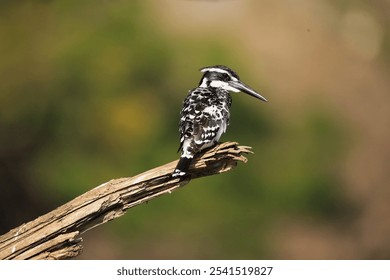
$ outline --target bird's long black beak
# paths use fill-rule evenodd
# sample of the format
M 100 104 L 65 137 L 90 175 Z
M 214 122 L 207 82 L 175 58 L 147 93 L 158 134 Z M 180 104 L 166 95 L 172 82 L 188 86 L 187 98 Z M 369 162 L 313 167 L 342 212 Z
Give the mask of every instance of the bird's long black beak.
M 268 100 L 258 93 L 242 82 L 240 81 L 229 81 L 229 85 L 234 88 L 245 93 L 261 100 L 265 102 Z

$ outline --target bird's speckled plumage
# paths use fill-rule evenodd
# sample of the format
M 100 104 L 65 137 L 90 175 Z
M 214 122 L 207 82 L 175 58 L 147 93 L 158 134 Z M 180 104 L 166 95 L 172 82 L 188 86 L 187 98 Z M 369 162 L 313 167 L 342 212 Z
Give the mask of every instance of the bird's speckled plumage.
M 226 129 L 229 124 L 230 114 L 229 110 L 232 100 L 228 91 L 217 88 L 194 88 L 189 94 L 185 100 L 181 115 L 179 130 L 180 134 L 180 148 L 185 156 L 191 157 L 196 153 L 203 149 L 211 146 L 217 142 Z M 191 141 L 190 145 L 182 146 L 187 139 Z

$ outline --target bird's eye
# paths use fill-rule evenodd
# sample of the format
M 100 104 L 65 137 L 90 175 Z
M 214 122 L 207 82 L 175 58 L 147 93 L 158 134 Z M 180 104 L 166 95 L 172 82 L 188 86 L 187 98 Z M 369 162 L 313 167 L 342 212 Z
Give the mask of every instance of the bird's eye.
M 230 80 L 230 76 L 228 74 L 224 73 L 223 76 L 223 80 L 225 81 L 229 81 Z

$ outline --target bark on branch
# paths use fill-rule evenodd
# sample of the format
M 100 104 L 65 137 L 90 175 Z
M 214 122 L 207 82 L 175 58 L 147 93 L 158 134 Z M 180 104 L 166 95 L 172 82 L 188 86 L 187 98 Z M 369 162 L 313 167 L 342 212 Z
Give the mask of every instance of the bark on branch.
M 81 236 L 84 232 L 121 216 L 130 208 L 146 202 L 159 196 L 173 191 L 187 184 L 190 180 L 195 178 L 227 172 L 236 166 L 238 162 L 247 162 L 243 154 L 251 153 L 251 147 L 240 146 L 234 142 L 227 142 L 218 145 L 212 149 L 206 151 L 199 155 L 190 168 L 189 176 L 184 178 L 172 178 L 170 175 L 178 161 L 174 161 L 132 177 L 115 179 L 100 185 L 52 211 L 12 230 L 0 237 L 0 259 L 69 259 L 78 255 L 82 252 Z

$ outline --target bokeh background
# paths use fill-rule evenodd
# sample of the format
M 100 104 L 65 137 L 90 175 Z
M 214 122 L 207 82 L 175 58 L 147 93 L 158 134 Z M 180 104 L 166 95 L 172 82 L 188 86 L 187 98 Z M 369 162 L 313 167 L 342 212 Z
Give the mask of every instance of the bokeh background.
M 53 209 L 80 194 L 112 178 L 128 177 L 178 158 L 178 115 L 187 92 L 198 84 L 201 74 L 198 69 L 204 66 L 224 64 L 236 70 L 243 80 L 264 95 L 270 102 L 263 103 L 244 95 L 233 95 L 231 126 L 222 139 L 252 146 L 255 154 L 249 156 L 249 162 L 226 174 L 195 180 L 183 189 L 132 209 L 123 217 L 84 234 L 83 259 L 389 259 L 390 254 L 390 2 L 386 0 L 266 0 L 188 1 L 182 0 L 136 1 L 114 0 L 82 1 L 65 0 L 64 1 L 0 1 L 0 234 Z

